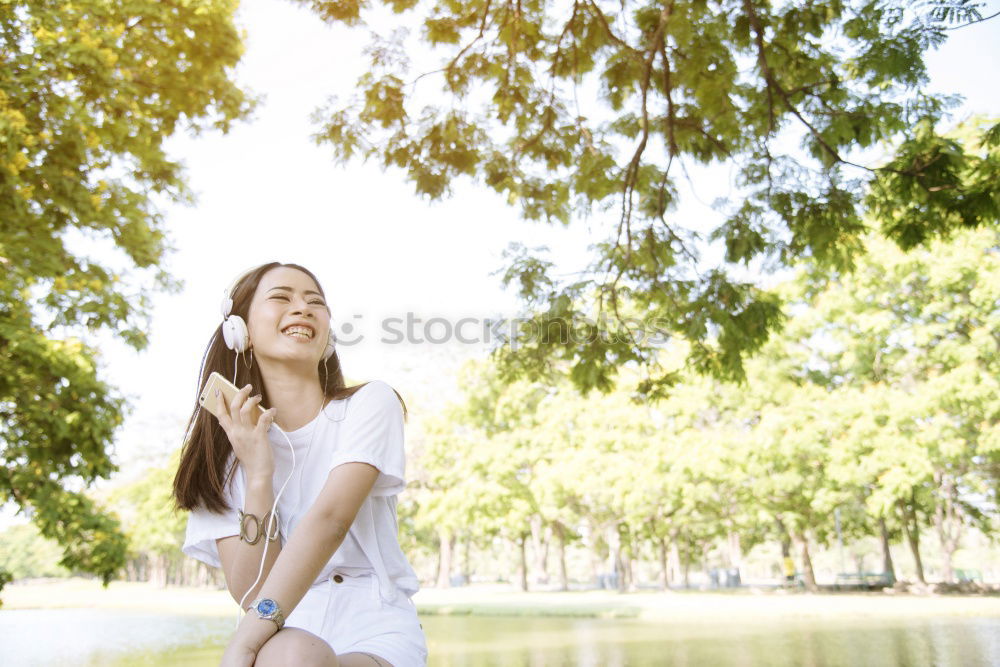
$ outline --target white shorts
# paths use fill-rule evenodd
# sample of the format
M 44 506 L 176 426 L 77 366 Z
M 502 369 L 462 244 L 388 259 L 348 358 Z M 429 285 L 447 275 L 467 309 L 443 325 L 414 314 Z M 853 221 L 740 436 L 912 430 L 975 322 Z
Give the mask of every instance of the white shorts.
M 326 580 L 312 586 L 286 620 L 285 627 L 298 627 L 325 639 L 337 655 L 354 652 L 370 653 L 386 660 L 396 667 L 425 667 L 427 660 L 426 639 L 419 621 L 414 603 L 401 591 L 393 603 L 383 602 L 379 594 L 378 578 L 373 574 L 351 576 L 335 572 Z

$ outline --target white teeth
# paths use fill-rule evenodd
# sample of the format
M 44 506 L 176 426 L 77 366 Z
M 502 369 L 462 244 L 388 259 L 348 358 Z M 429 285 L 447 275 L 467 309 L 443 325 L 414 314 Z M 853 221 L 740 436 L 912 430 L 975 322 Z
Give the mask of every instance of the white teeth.
M 293 326 L 284 330 L 283 333 L 290 336 L 299 337 L 307 339 L 311 339 L 313 335 L 312 331 L 308 327 Z

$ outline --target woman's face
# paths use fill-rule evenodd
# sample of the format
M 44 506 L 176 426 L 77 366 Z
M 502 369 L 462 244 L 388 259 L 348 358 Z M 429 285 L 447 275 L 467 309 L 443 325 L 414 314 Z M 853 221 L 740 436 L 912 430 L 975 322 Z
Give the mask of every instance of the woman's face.
M 247 324 L 254 353 L 258 357 L 288 362 L 309 361 L 314 367 L 324 355 L 330 325 L 330 316 L 326 303 L 314 281 L 305 273 L 289 267 L 276 267 L 265 274 L 260 281 L 251 302 Z

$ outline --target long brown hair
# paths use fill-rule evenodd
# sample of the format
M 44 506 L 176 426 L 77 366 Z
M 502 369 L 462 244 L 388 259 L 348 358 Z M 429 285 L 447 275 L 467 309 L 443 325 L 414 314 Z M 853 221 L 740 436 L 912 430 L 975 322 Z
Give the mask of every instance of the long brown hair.
M 221 321 L 211 336 L 202 360 L 194 408 L 187 427 L 178 468 L 173 484 L 173 494 L 177 507 L 188 510 L 203 507 L 213 512 L 222 512 L 229 509 L 223 495 L 224 486 L 231 480 L 236 466 L 226 469 L 226 463 L 232 453 L 232 446 L 217 419 L 208 410 L 202 410 L 197 398 L 211 372 L 218 372 L 228 379 L 232 377 L 233 367 L 237 366 L 235 385 L 240 387 L 250 384 L 262 397 L 261 405 L 266 406 L 270 404 L 258 363 L 250 366 L 224 343 Z M 240 316 L 249 322 L 249 310 L 252 299 L 263 276 L 273 268 L 286 267 L 301 271 L 312 279 L 325 301 L 325 294 L 314 274 L 303 266 L 271 262 L 252 270 L 239 279 L 231 295 L 233 303 L 231 314 Z M 346 387 L 338 354 L 335 350 L 330 358 L 319 362 L 318 369 L 326 399 L 338 400 L 348 398 L 367 383 Z M 405 419 L 407 412 L 403 399 L 396 393 L 402 405 Z

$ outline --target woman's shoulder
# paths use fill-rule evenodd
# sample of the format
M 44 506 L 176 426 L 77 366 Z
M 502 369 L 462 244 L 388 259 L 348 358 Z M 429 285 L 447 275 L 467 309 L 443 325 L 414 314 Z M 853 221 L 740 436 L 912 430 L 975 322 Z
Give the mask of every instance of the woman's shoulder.
M 373 380 L 366 383 L 348 399 L 346 408 L 347 416 L 363 414 L 369 415 L 374 414 L 389 414 L 400 413 L 405 421 L 406 417 L 406 408 L 402 398 L 396 390 L 389 384 L 381 380 Z
M 372 380 L 363 384 L 359 390 L 354 393 L 351 397 L 351 402 L 370 404 L 384 404 L 394 402 L 398 404 L 400 399 L 397 393 L 392 386 L 381 380 Z

